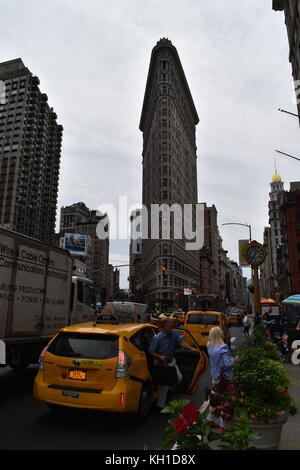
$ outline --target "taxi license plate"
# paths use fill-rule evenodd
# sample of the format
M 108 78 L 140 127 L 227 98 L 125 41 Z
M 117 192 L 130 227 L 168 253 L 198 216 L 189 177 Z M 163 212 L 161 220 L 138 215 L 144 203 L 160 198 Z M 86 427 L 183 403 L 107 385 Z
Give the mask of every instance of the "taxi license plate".
M 79 398 L 79 393 L 68 391 L 64 391 L 63 390 L 62 395 L 65 396 L 73 398 Z
M 82 381 L 86 380 L 87 373 L 88 372 L 79 370 L 75 369 L 77 370 L 70 370 L 69 373 L 69 379 L 75 380 L 79 380 Z

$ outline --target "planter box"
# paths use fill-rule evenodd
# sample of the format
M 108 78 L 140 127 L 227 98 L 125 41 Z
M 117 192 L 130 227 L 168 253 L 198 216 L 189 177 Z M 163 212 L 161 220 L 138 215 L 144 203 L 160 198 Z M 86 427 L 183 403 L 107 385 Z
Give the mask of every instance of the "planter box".
M 287 414 L 280 417 L 278 417 L 274 424 L 269 424 L 264 422 L 256 421 L 252 421 L 251 427 L 252 431 L 257 433 L 261 435 L 261 438 L 250 442 L 250 446 L 252 446 L 260 450 L 278 450 L 281 438 L 282 428 L 288 418 L 288 414 Z M 238 423 L 236 419 L 225 420 L 225 427 L 230 427 Z

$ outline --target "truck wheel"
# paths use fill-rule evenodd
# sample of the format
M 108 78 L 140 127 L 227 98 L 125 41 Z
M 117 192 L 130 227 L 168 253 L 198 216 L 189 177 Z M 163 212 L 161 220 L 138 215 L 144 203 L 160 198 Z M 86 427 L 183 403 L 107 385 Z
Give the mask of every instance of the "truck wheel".
M 151 409 L 151 390 L 149 386 L 150 385 L 143 385 L 142 390 L 140 395 L 139 406 L 138 411 L 136 415 L 136 420 L 138 423 L 142 423 L 146 421 L 149 416 Z
M 29 361 L 19 361 L 13 362 L 13 361 L 8 364 L 14 371 L 19 372 L 20 372 L 26 369 L 30 363 Z
M 26 369 L 30 363 L 30 360 L 28 352 L 25 348 L 19 346 L 10 350 L 10 352 L 8 360 L 8 365 L 17 372 L 18 371 L 22 371 Z

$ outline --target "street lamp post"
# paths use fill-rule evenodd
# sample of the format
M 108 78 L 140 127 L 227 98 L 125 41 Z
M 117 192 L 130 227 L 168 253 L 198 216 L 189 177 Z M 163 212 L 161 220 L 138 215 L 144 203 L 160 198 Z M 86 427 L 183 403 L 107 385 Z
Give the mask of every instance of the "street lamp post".
M 250 224 L 244 223 L 246 224 L 238 223 L 225 223 L 221 225 L 224 225 L 222 226 L 227 225 L 238 225 L 248 227 L 249 231 L 249 240 L 251 243 L 252 239 L 252 229 Z
M 293 113 L 279 108 L 278 111 L 294 116 L 300 118 L 300 115 L 298 114 Z
M 285 156 L 287 156 L 298 161 L 300 161 L 300 158 L 298 158 L 296 157 L 281 151 L 277 150 L 276 151 L 276 152 L 281 154 Z

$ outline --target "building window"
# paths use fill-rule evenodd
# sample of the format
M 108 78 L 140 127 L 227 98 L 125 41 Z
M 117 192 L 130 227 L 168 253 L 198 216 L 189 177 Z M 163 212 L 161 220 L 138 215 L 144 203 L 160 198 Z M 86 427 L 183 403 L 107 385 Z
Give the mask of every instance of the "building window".
M 297 251 L 300 252 L 300 242 L 298 242 L 297 245 Z
M 300 210 L 296 210 L 295 213 L 295 218 L 296 220 L 300 220 Z
M 300 226 L 296 226 L 296 236 L 300 236 Z

